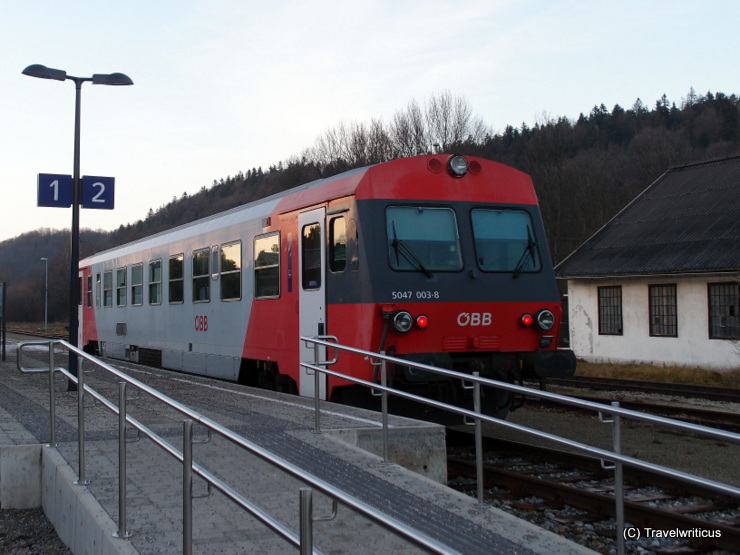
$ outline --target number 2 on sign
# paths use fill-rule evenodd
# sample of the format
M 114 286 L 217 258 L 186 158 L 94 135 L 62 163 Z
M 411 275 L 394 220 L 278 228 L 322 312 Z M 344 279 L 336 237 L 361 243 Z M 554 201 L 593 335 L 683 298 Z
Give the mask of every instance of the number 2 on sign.
M 92 202 L 95 203 L 105 203 L 105 199 L 100 197 L 104 194 L 105 190 L 105 186 L 104 183 L 100 182 L 96 182 L 91 186 L 94 187 L 99 187 L 100 191 L 92 198 Z

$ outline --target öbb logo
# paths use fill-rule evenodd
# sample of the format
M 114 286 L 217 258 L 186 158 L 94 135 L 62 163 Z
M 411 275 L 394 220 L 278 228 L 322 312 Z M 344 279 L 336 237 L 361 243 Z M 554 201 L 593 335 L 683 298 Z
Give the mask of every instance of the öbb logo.
M 487 326 L 492 324 L 492 314 L 488 312 L 480 313 L 475 312 L 473 313 L 461 312 L 457 318 L 457 324 L 462 327 L 467 326 Z
M 208 331 L 208 316 L 195 316 L 195 331 L 204 331 L 202 332 Z

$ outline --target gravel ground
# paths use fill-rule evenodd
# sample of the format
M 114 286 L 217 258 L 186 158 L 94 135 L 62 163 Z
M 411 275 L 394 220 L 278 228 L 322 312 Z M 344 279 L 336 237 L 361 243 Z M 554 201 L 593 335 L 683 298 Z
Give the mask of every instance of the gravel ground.
M 19 554 L 68 554 L 72 553 L 59 538 L 54 529 L 40 508 L 23 510 L 13 509 L 0 509 L 0 553 L 11 555 Z
M 740 458 L 740 445 L 727 443 L 712 439 L 688 436 L 674 430 L 623 420 L 622 449 L 623 454 L 728 484 L 740 486 L 740 475 L 737 462 Z M 538 508 L 547 504 L 535 497 L 519 499 L 497 499 L 493 504 L 500 509 L 604 554 L 616 554 L 616 542 L 606 535 L 613 533 L 615 521 L 591 524 L 586 513 L 568 506 L 561 509 Z M 611 427 L 594 417 L 564 412 L 558 409 L 544 408 L 526 404 L 523 408 L 510 414 L 509 421 L 607 449 L 611 447 Z M 691 549 L 685 543 L 667 539 L 643 539 L 627 542 L 627 552 L 647 555 L 671 553 L 706 553 L 706 551 Z M 696 405 L 711 406 L 720 410 L 740 413 L 740 405 L 696 400 L 651 396 L 653 400 L 678 405 Z M 486 435 L 530 443 L 528 437 L 518 432 L 497 427 L 485 429 Z M 711 518 L 734 520 L 740 515 L 740 507 L 712 514 Z M 604 396 L 617 400 L 636 397 L 626 393 L 613 392 Z M 737 551 L 712 551 L 717 555 L 721 554 L 740 553 L 740 545 Z M 559 447 L 543 442 L 546 447 Z

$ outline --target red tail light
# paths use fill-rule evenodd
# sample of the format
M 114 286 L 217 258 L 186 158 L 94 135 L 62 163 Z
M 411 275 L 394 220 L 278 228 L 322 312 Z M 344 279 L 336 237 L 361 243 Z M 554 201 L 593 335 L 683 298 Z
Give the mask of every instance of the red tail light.
M 533 315 L 526 313 L 522 315 L 520 320 L 522 325 L 526 327 L 531 327 L 534 321 Z

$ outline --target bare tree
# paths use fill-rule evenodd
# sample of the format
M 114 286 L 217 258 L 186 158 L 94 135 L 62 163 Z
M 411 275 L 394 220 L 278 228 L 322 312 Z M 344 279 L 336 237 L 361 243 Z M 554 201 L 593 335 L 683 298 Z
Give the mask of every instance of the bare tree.
M 416 101 L 412 100 L 407 107 L 405 111 L 399 111 L 394 114 L 393 123 L 389 132 L 390 137 L 393 147 L 394 157 L 407 157 L 429 153 L 429 145 L 427 139 L 427 132 L 424 114 L 422 109 Z

